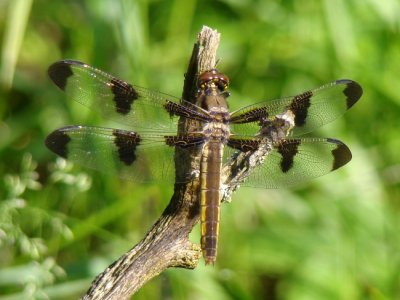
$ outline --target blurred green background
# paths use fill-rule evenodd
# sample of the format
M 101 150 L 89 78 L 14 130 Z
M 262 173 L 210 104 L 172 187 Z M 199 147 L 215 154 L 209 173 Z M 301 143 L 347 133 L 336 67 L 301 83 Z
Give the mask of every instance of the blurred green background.
M 0 66 L 0 299 L 75 299 L 85 292 L 96 275 L 140 240 L 165 208 L 172 194 L 172 187 L 158 184 L 137 184 L 65 163 L 45 148 L 43 141 L 52 130 L 68 124 L 114 125 L 69 100 L 47 79 L 46 70 L 51 63 L 64 58 L 78 59 L 116 75 L 133 83 L 177 96 L 181 95 L 184 75 L 196 35 L 204 24 L 216 29 L 221 33 L 218 68 L 230 76 L 232 97 L 230 103 L 232 109 L 263 100 L 292 95 L 340 78 L 357 80 L 365 88 L 362 100 L 342 118 L 311 135 L 339 138 L 351 148 L 354 158 L 346 167 L 299 188 L 288 190 L 271 190 L 243 188 L 234 194 L 232 203 L 223 205 L 218 262 L 214 267 L 205 267 L 202 260 L 196 270 L 170 269 L 148 283 L 134 298 L 143 299 L 400 299 L 400 34 L 400 2 L 396 0 L 257 1 L 253 0 L 192 1 L 188 0 L 162 1 L 106 0 L 100 1 L 0 0 L 1 61 Z M 197 227 L 190 238 L 195 242 L 200 239 Z

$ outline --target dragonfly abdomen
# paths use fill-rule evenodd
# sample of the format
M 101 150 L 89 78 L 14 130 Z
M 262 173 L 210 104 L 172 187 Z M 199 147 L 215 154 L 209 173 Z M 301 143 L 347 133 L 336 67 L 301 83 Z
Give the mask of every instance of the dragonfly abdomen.
M 209 141 L 204 147 L 201 162 L 201 168 L 200 177 L 201 183 L 200 195 L 201 207 L 201 246 L 206 264 L 212 264 L 216 261 L 219 228 L 220 212 L 221 186 L 221 173 L 223 149 L 224 145 L 219 141 Z

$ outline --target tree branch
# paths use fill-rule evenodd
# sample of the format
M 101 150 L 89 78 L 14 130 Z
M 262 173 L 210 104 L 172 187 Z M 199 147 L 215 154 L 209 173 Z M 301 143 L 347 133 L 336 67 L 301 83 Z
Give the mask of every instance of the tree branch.
M 188 236 L 192 229 L 199 220 L 198 187 L 198 178 L 194 178 L 191 182 L 175 185 L 174 195 L 162 215 L 153 226 L 142 241 L 112 264 L 92 282 L 91 286 L 86 295 L 82 296 L 84 300 L 103 299 L 127 299 L 148 281 L 170 267 L 179 267 L 193 269 L 197 266 L 201 253 L 200 247 L 190 242 Z M 216 31 L 204 26 L 198 36 L 197 42 L 194 47 L 185 79 L 183 93 L 183 99 L 194 102 L 197 85 L 197 78 L 200 73 L 215 67 L 216 53 L 219 43 L 219 35 Z M 198 153 L 194 153 L 187 157 L 177 149 L 175 154 L 177 178 L 190 168 L 199 169 Z M 193 126 L 190 121 L 182 120 L 179 124 L 178 132 L 185 132 Z

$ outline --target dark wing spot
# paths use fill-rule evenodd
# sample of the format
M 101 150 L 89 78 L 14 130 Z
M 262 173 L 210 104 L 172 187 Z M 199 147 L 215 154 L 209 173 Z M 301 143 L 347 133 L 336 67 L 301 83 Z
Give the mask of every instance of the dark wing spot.
M 211 119 L 209 115 L 195 110 L 183 105 L 173 102 L 169 100 L 166 100 L 166 102 L 163 107 L 169 113 L 170 117 L 177 116 L 187 118 L 189 118 L 193 120 L 197 120 L 205 122 L 211 121 Z
M 128 83 L 115 78 L 111 80 L 111 89 L 114 96 L 114 100 L 116 107 L 117 112 L 124 115 L 128 114 L 131 110 L 131 106 L 134 100 L 138 99 L 139 95 L 135 89 Z
M 51 65 L 48 70 L 48 74 L 51 79 L 61 90 L 65 90 L 68 78 L 73 75 L 72 68 L 71 70 L 70 64 L 67 63 L 63 61 L 59 61 Z
M 165 141 L 166 145 L 173 147 L 188 148 L 192 147 L 196 147 L 203 144 L 204 142 L 204 137 L 201 135 L 192 135 L 194 136 L 188 135 L 181 135 L 179 136 L 164 136 Z
M 277 148 L 278 152 L 282 156 L 281 163 L 280 162 L 282 172 L 286 173 L 287 172 L 293 167 L 294 159 L 295 156 L 298 152 L 298 147 L 300 143 L 300 140 L 284 140 L 279 143 L 279 144 Z
M 362 87 L 356 82 L 351 80 L 347 80 L 346 79 L 342 80 L 338 80 L 337 83 L 345 83 L 346 85 L 345 90 L 344 88 L 343 93 L 346 97 L 347 108 L 349 109 L 350 108 L 359 100 L 363 93 Z
M 122 130 L 115 129 L 113 132 L 113 136 L 115 136 L 114 143 L 118 147 L 119 158 L 122 162 L 129 166 L 136 160 L 136 147 L 140 144 L 141 140 L 140 135 L 136 133 Z
M 63 131 L 59 130 L 57 130 L 48 135 L 45 141 L 45 145 L 52 151 L 58 155 L 64 158 L 68 158 L 68 143 L 69 143 L 71 139 L 68 134 Z
M 248 123 L 258 121 L 262 122 L 264 120 L 268 118 L 268 112 L 266 108 L 267 107 L 258 107 L 260 108 L 255 108 L 249 111 L 243 113 L 237 116 L 232 117 L 230 120 L 231 123 L 240 124 Z
M 351 160 L 352 156 L 350 149 L 343 143 L 341 141 L 334 139 L 328 138 L 327 141 L 336 144 L 337 146 L 336 148 L 332 150 L 333 160 L 332 171 L 337 169 L 345 165 L 346 164 Z
M 288 107 L 288 109 L 292 111 L 294 113 L 295 117 L 295 125 L 300 127 L 304 125 L 305 125 L 307 116 L 308 114 L 308 110 L 311 104 L 310 99 L 311 98 L 313 94 L 311 91 L 307 91 L 302 94 L 295 96 L 292 102 Z
M 243 152 L 251 151 L 255 151 L 259 148 L 261 141 L 260 139 L 255 139 L 257 138 L 251 139 L 245 139 L 229 138 L 228 142 L 228 146 L 237 150 L 239 150 Z

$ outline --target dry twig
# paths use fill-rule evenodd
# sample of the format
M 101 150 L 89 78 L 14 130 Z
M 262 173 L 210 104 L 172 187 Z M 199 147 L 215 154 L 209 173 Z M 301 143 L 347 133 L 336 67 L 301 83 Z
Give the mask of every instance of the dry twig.
M 190 242 L 188 238 L 192 229 L 199 220 L 198 189 L 198 179 L 194 178 L 191 182 L 175 185 L 174 194 L 169 204 L 161 216 L 146 235 L 142 241 L 112 264 L 92 282 L 92 285 L 83 299 L 127 299 L 148 281 L 170 267 L 179 267 L 191 269 L 195 268 L 201 256 L 201 249 L 196 245 Z M 193 52 L 185 78 L 183 94 L 184 99 L 194 102 L 195 97 L 198 73 L 215 68 L 216 53 L 219 43 L 219 33 L 207 27 L 203 27 L 194 46 Z M 175 156 L 180 158 L 176 170 L 178 175 L 193 167 L 198 169 L 198 159 L 195 152 L 191 157 L 182 157 L 178 150 Z M 190 129 L 191 124 L 184 122 L 180 122 L 178 132 L 183 132 Z

